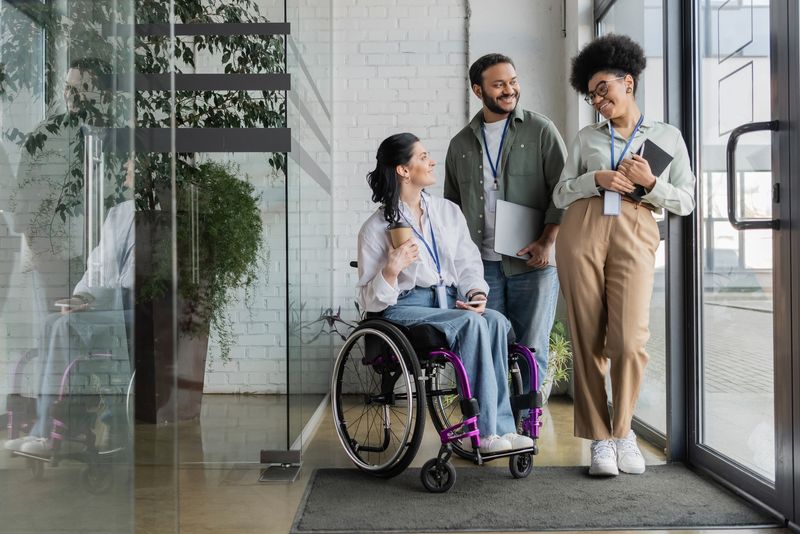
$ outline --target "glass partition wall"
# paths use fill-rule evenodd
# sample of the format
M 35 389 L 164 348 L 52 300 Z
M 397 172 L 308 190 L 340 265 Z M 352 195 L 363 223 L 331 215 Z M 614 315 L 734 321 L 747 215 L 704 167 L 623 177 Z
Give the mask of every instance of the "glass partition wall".
M 327 394 L 332 362 L 331 191 L 331 2 L 231 1 L 220 16 L 209 2 L 0 0 L 0 359 L 0 428 L 5 449 L 0 461 L 0 523 L 23 531 L 50 532 L 64 527 L 96 532 L 177 531 L 187 519 L 178 513 L 195 466 L 259 464 L 262 450 L 300 449 L 319 418 Z
M 132 30 L 134 1 L 27 2 L 4 0 L 0 2 L 0 269 L 0 438 L 5 446 L 0 459 L 0 530 L 47 533 L 69 527 L 86 532 L 133 532 L 137 514 L 134 497 L 138 482 L 134 468 L 137 463 L 134 418 L 134 342 L 135 336 L 134 303 L 140 296 L 135 278 L 136 241 L 139 236 L 134 190 L 140 178 L 133 141 L 135 100 L 133 88 L 136 47 Z M 163 503 L 175 504 L 171 479 L 151 479 Z M 175 514 L 161 514 L 158 525 L 173 526 Z M 171 97 L 168 90 L 163 98 L 168 116 Z M 156 520 L 144 520 L 141 526 L 155 526 Z M 167 267 L 164 280 L 172 276 Z M 163 254 L 169 260 L 169 245 Z
M 290 447 L 299 448 L 307 444 L 309 435 L 319 423 L 330 386 L 334 337 L 338 335 L 336 323 L 331 323 L 338 312 L 333 303 L 332 272 L 333 252 L 331 242 L 333 218 L 332 189 L 332 2 L 328 0 L 313 2 L 287 0 L 287 20 L 293 29 L 287 39 L 287 55 L 288 71 L 292 76 L 292 90 L 288 96 L 288 123 L 292 133 L 292 148 L 288 164 L 287 210 L 290 222 L 288 230 L 287 287 L 289 295 L 289 350 L 288 355 L 289 429 Z
M 274 1 L 256 3 L 232 1 L 224 17 L 212 16 L 204 27 L 176 20 L 176 44 L 182 49 L 176 67 L 178 155 L 177 194 L 177 363 L 179 464 L 227 467 L 271 461 L 265 452 L 302 449 L 304 428 L 311 429 L 328 388 L 332 347 L 326 321 L 331 303 L 331 254 L 327 239 L 331 223 L 330 56 L 330 3 L 310 8 Z

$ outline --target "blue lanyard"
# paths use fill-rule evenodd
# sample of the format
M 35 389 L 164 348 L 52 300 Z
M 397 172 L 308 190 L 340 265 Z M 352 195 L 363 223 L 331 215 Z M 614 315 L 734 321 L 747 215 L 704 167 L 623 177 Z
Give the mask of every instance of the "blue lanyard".
M 426 212 L 429 220 L 429 227 L 432 239 L 433 249 L 428 243 L 423 236 L 414 226 L 403 213 L 403 217 L 409 224 L 416 235 L 423 243 L 435 263 L 440 282 L 442 281 L 440 260 L 434 232 L 431 220 L 431 215 L 423 196 L 422 201 L 424 203 Z
M 623 159 L 633 141 L 636 134 L 643 122 L 644 116 L 641 115 L 624 148 L 615 165 L 614 148 L 614 130 L 611 122 L 609 119 L 609 126 L 611 138 L 610 149 L 612 170 L 616 170 Z
M 505 137 L 509 126 L 510 118 L 507 118 L 502 134 L 499 146 L 496 160 L 497 164 L 493 161 L 489 149 L 486 138 L 484 124 L 481 124 L 481 131 L 487 158 L 496 184 L 497 180 L 497 175 Z

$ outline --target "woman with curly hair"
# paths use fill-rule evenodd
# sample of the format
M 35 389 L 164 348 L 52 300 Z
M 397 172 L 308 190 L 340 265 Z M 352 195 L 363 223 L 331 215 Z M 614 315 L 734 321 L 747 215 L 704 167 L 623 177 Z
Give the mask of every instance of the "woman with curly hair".
M 556 207 L 567 208 L 555 249 L 560 282 L 566 300 L 574 352 L 574 435 L 592 440 L 590 475 L 617 475 L 619 471 L 636 474 L 645 472 L 645 462 L 630 426 L 647 360 L 646 343 L 649 337 L 649 312 L 654 276 L 655 255 L 661 236 L 653 214 L 664 209 L 678 215 L 688 215 L 694 208 L 694 177 L 690 168 L 687 150 L 678 128 L 643 116 L 635 98 L 640 75 L 647 64 L 642 48 L 627 36 L 608 34 L 589 43 L 572 60 L 571 84 L 605 120 L 581 129 L 574 142 L 553 197 Z M 646 157 L 659 149 L 663 150 L 659 175 L 655 176 Z M 609 415 L 605 385 L 609 363 L 614 417 Z

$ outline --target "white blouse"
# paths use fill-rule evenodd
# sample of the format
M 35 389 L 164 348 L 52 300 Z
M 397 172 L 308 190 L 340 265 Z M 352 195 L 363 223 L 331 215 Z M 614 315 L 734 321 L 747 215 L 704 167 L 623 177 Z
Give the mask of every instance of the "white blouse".
M 439 280 L 435 261 L 419 238 L 414 234 L 419 246 L 419 255 L 416 261 L 404 269 L 398 276 L 396 286 L 392 286 L 384 279 L 382 272 L 391 249 L 391 243 L 383 213 L 380 207 L 362 226 L 358 236 L 358 267 L 357 300 L 362 310 L 369 312 L 379 312 L 397 303 L 399 292 L 412 289 L 417 286 L 428 287 L 435 286 Z M 461 295 L 476 289 L 488 294 L 489 288 L 484 279 L 483 265 L 480 253 L 470 236 L 466 221 L 458 206 L 446 199 L 434 197 L 423 191 L 423 202 L 422 229 L 416 228 L 423 236 L 433 251 L 433 242 L 429 229 L 432 224 L 440 261 L 442 278 L 446 286 L 456 286 Z M 400 211 L 410 221 L 414 220 L 407 205 L 400 201 Z

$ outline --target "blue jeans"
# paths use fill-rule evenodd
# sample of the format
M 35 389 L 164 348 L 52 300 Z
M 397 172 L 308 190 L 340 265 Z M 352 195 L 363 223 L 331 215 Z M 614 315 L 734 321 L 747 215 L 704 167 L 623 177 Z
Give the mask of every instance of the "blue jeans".
M 514 329 L 518 342 L 534 349 L 539 375 L 538 389 L 545 378 L 549 352 L 549 337 L 554 322 L 559 286 L 556 267 L 552 266 L 509 277 L 503 272 L 502 261 L 484 261 L 484 277 L 490 288 L 487 307 L 497 311 L 508 317 Z M 529 379 L 528 373 L 523 373 L 524 384 L 527 391 Z
M 455 288 L 448 288 L 448 309 L 438 308 L 433 289 L 417 287 L 401 294 L 396 305 L 387 308 L 382 315 L 385 319 L 407 326 L 427 324 L 444 333 L 450 346 L 460 357 L 467 373 L 473 396 L 478 400 L 480 412 L 478 419 L 478 427 L 481 436 L 500 435 L 516 431 L 509 398 L 508 381 L 508 352 L 507 339 L 510 323 L 503 315 L 488 309 L 483 316 L 471 311 L 454 309 L 457 296 Z

